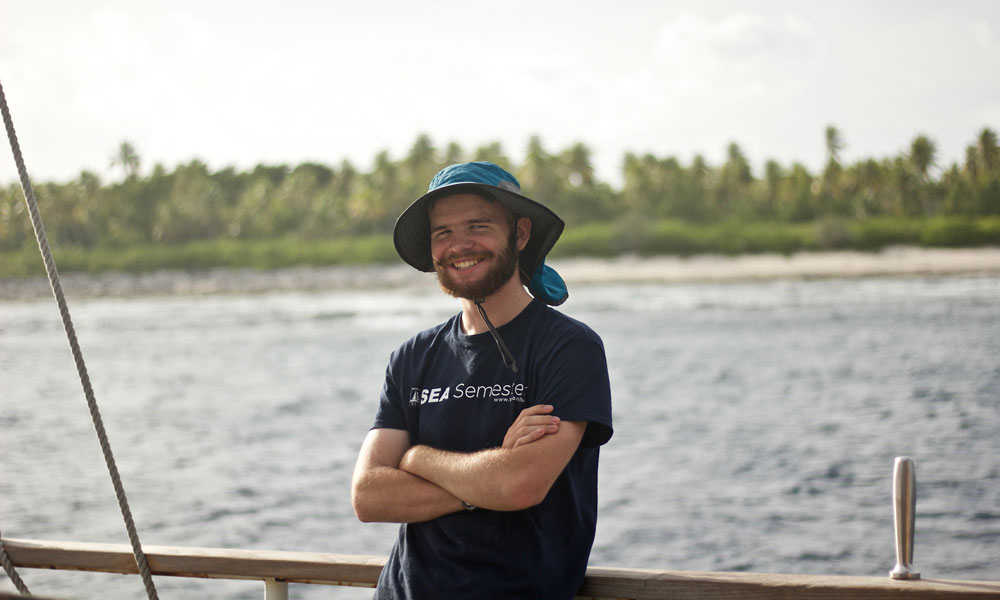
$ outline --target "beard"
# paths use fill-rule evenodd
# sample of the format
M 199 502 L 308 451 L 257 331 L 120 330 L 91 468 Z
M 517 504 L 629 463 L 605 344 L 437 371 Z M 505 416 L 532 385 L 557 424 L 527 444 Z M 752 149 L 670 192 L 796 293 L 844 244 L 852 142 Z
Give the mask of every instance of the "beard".
M 453 259 L 446 262 L 435 261 L 434 265 L 440 287 L 446 293 L 451 296 L 475 301 L 484 299 L 492 295 L 507 283 L 514 274 L 518 265 L 519 254 L 517 250 L 516 237 L 516 231 L 512 231 L 506 246 L 499 255 L 492 253 L 476 254 L 487 259 L 496 257 L 497 261 L 479 280 L 467 283 L 459 283 L 453 280 L 448 271 L 448 265 Z

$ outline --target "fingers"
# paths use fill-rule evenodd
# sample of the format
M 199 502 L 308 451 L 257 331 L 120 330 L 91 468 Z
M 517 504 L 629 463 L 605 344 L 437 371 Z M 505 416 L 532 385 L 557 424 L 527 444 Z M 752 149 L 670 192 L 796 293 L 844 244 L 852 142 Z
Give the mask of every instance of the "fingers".
M 503 443 L 503 448 L 514 448 L 537 440 L 547 435 L 556 433 L 559 428 L 560 419 L 550 414 L 554 407 L 550 405 L 535 405 L 522 410 L 518 417 L 508 430 Z
M 521 418 L 526 416 L 551 413 L 554 409 L 553 405 L 543 404 L 531 406 L 522 410 L 518 418 Z
M 553 409 L 552 405 L 538 405 L 524 409 L 509 429 L 511 431 L 521 431 L 523 436 L 524 430 L 533 430 L 537 428 L 543 428 L 545 433 L 553 433 L 558 429 L 559 417 L 550 415 Z
M 527 444 L 542 438 L 546 434 L 546 430 L 543 428 L 535 428 L 528 433 L 517 440 L 514 444 L 514 448 Z

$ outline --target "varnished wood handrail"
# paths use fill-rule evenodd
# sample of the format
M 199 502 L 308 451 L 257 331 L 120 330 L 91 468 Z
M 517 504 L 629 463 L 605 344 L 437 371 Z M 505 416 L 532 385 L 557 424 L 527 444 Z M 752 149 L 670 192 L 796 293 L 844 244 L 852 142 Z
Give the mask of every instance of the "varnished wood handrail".
M 927 579 L 898 582 L 887 577 L 867 577 L 715 572 L 696 572 L 590 567 L 579 598 L 609 598 L 634 600 L 727 598 L 766 599 L 784 598 L 823 599 L 883 599 L 1000 598 L 1000 582 Z M 320 553 L 156 546 L 143 546 L 149 565 L 155 575 L 205 578 L 273 580 L 292 582 L 348 586 L 374 587 L 384 563 L 385 557 Z M 129 545 L 11 539 L 2 541 L 13 564 L 18 567 L 90 571 L 114 573 L 138 573 Z

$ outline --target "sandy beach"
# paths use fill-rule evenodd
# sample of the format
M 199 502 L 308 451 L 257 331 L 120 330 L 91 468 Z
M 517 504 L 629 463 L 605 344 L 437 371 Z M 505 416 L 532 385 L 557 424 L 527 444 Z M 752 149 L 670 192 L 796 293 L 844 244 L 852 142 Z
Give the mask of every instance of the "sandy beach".
M 733 256 L 703 255 L 688 257 L 656 257 L 648 258 L 626 257 L 610 260 L 576 259 L 553 264 L 568 282 L 652 282 L 719 281 L 788 278 L 866 277 L 875 276 L 902 275 L 924 276 L 979 273 L 1000 273 L 1000 248 L 948 249 L 930 249 L 911 247 L 897 247 L 874 253 L 848 251 L 799 253 L 791 255 L 763 254 Z
M 647 257 L 626 256 L 613 259 L 567 259 L 550 261 L 569 284 L 628 282 L 666 283 L 673 282 L 714 282 L 800 278 L 826 278 L 892 276 L 940 276 L 964 274 L 1000 274 L 1000 247 L 964 249 L 930 249 L 910 247 L 896 247 L 873 253 L 848 251 L 799 253 L 791 255 L 765 254 L 731 256 L 713 255 Z M 63 287 L 69 297 L 146 296 L 152 295 L 250 293 L 297 290 L 304 291 L 398 287 L 436 287 L 434 278 L 402 264 L 366 266 L 299 267 L 266 272 L 243 269 L 217 269 L 202 271 L 160 271 L 148 273 L 62 274 Z M 0 280 L 0 298 L 23 300 L 51 296 L 48 281 L 42 278 Z

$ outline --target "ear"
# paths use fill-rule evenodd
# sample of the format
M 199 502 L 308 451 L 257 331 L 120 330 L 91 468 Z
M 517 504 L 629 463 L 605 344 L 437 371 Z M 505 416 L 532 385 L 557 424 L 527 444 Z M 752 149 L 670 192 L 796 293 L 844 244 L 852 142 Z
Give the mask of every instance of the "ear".
M 531 228 L 532 223 L 529 217 L 520 217 L 517 221 L 517 246 L 519 251 L 523 250 L 530 238 Z

